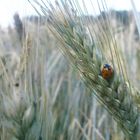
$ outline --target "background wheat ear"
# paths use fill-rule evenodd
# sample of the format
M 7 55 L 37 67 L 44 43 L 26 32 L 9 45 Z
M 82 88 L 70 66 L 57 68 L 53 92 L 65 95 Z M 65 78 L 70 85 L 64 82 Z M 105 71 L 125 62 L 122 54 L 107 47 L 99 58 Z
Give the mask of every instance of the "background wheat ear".
M 0 102 L 1 106 L 0 110 L 1 114 L 1 124 L 0 135 L 0 139 L 5 140 L 22 140 L 26 138 L 27 139 L 38 139 L 36 138 L 40 136 L 40 128 L 42 124 L 39 122 L 41 122 L 36 116 L 41 114 L 37 113 L 37 108 L 39 108 L 40 101 L 36 100 L 35 99 L 32 92 L 31 91 L 31 86 L 29 86 L 31 81 L 28 80 L 29 74 L 31 79 L 32 79 L 32 74 L 31 76 L 30 74 L 31 71 L 30 66 L 31 68 L 32 62 L 31 64 L 32 58 L 32 53 L 30 53 L 34 50 L 32 46 L 32 41 L 31 37 L 27 36 L 24 40 L 24 44 L 21 51 L 21 55 L 13 49 L 13 52 L 7 52 L 0 57 L 1 76 L 0 81 L 0 92 L 1 97 Z M 37 135 L 34 135 L 34 131 L 36 131 Z M 44 56 L 42 54 L 41 61 L 43 61 L 42 57 Z M 26 82 L 29 81 L 28 83 Z M 37 130 L 35 129 L 38 128 Z
M 94 38 L 91 34 L 89 29 L 84 25 L 84 21 L 69 10 L 71 8 L 65 6 L 71 6 L 73 10 L 73 6 L 71 3 L 71 1 L 67 3 L 57 3 L 58 8 L 60 12 L 54 11 L 55 9 L 51 4 L 47 7 L 44 3 L 39 3 L 35 1 L 42 11 L 44 15 L 49 15 L 50 17 L 49 19 L 50 23 L 49 27 L 53 34 L 60 40 L 61 44 L 60 48 L 62 49 L 64 54 L 72 63 L 77 69 L 81 75 L 82 78 L 86 85 L 93 91 L 99 102 L 101 102 L 105 107 L 113 116 L 114 118 L 128 137 L 129 139 L 134 140 L 138 140 L 139 126 L 139 119 L 138 104 L 134 102 L 133 96 L 131 95 L 136 95 L 134 91 L 135 90 L 131 90 L 131 84 L 126 80 L 123 69 L 122 71 L 120 66 L 118 70 L 114 66 L 114 70 L 118 71 L 120 68 L 120 72 L 115 73 L 113 80 L 109 82 L 103 78 L 100 74 L 100 70 L 101 66 L 106 62 L 110 62 L 110 60 L 106 58 L 105 53 L 101 52 L 103 47 L 109 49 L 111 54 L 112 52 L 112 57 L 118 56 L 120 52 L 115 52 L 115 55 L 113 55 L 113 51 L 109 47 L 114 39 L 109 37 L 113 35 L 109 32 L 106 32 L 106 29 L 98 27 L 98 21 L 94 28 Z M 100 28 L 101 34 L 101 38 L 98 34 L 95 27 Z M 107 30 L 110 31 L 110 27 L 108 23 L 106 25 Z M 121 65 L 120 62 L 116 65 Z M 87 35 L 87 28 L 89 32 Z M 104 22 L 103 18 L 102 20 L 103 24 Z M 117 46 L 113 46 L 114 49 Z M 120 58 L 118 57 L 119 62 Z M 107 44 L 105 43 L 107 40 Z

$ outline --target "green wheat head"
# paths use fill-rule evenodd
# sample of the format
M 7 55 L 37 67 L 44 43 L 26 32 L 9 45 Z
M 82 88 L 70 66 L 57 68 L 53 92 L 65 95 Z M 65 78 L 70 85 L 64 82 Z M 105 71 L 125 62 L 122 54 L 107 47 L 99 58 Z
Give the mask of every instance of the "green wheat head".
M 132 87 L 126 72 L 125 68 L 125 64 L 120 54 L 117 43 L 114 36 L 112 26 L 111 28 L 110 18 L 108 14 L 106 14 L 106 21 L 102 16 L 101 20 L 97 19 L 91 20 L 93 19 L 87 18 L 86 21 L 87 23 L 91 23 L 92 31 L 88 24 L 85 24 L 85 21 L 79 15 L 82 15 L 82 12 L 78 6 L 78 2 L 74 1 L 64 2 L 65 1 L 56 2 L 56 7 L 54 8 L 50 1 L 46 2 L 33 0 L 37 6 L 33 6 L 41 16 L 41 11 L 49 20 L 50 24 L 48 25 L 50 29 L 54 35 L 61 43 L 60 48 L 64 54 L 77 69 L 86 85 L 93 91 L 99 102 L 101 102 L 105 107 L 113 116 L 114 118 L 128 137 L 133 140 L 137 139 L 139 128 L 139 116 L 138 107 L 140 102 L 138 100 L 139 93 Z M 101 75 L 101 67 L 106 63 L 112 64 L 114 71 L 114 75 L 110 81 L 105 80 Z M 78 14 L 75 12 L 73 11 L 78 11 Z M 101 4 L 104 6 L 106 4 Z M 99 7 L 101 6 L 99 3 Z M 39 5 L 39 9 L 37 9 Z

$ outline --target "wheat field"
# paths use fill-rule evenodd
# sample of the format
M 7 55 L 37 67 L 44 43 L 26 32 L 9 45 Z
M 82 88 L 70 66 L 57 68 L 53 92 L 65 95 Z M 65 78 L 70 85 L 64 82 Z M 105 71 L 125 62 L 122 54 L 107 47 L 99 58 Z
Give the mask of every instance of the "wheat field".
M 67 1 L 55 1 L 54 6 L 51 1 L 35 0 L 28 1 L 37 12 L 38 16 L 27 17 L 20 19 L 20 13 L 16 13 L 13 17 L 14 21 L 14 27 L 9 26 L 6 29 L 0 28 L 0 97 L 0 140 L 140 140 L 139 122 L 140 92 L 139 93 L 140 83 L 140 66 L 139 27 L 138 29 L 139 22 L 134 6 L 131 11 L 117 11 L 107 9 L 107 2 L 99 1 L 98 6 L 100 10 L 100 14 L 95 16 L 87 15 L 83 15 L 83 12 L 79 5 L 78 1 L 71 0 Z M 108 63 L 112 66 L 114 73 L 110 80 L 103 78 L 101 71 L 104 64 Z M 86 3 L 82 2 L 85 4 L 84 10 L 86 11 Z

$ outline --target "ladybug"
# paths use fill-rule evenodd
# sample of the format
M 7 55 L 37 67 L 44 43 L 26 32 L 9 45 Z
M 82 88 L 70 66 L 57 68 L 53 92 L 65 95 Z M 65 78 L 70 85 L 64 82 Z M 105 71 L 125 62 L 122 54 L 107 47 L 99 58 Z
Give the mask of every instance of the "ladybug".
M 113 76 L 113 72 L 114 74 L 113 68 L 110 66 L 112 65 L 106 64 L 105 63 L 101 71 L 101 73 L 102 77 L 107 80 L 111 79 Z

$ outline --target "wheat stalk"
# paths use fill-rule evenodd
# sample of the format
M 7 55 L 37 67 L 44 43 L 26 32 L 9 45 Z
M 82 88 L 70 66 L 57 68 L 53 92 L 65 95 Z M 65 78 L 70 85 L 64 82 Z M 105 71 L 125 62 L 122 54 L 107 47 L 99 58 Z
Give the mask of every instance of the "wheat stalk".
M 99 36 L 94 26 L 94 36 L 86 33 L 86 29 L 83 20 L 69 10 L 69 5 L 72 6 L 71 1 L 65 4 L 61 1 L 60 3 L 57 2 L 56 4 L 59 10 L 59 14 L 55 9 L 51 3 L 47 2 L 46 3 L 42 1 L 39 2 L 35 0 L 33 1 L 40 7 L 40 11 L 47 17 L 49 14 L 49 20 L 51 24 L 49 27 L 53 34 L 60 40 L 61 44 L 61 48 L 65 56 L 69 58 L 72 63 L 77 69 L 81 75 L 82 79 L 89 88 L 94 91 L 94 95 L 97 97 L 98 101 L 102 103 L 108 111 L 112 114 L 114 118 L 128 137 L 129 139 L 134 140 L 138 140 L 137 133 L 138 135 L 139 119 L 138 106 L 137 102 L 134 102 L 133 95 L 135 98 L 135 92 L 132 88 L 130 83 L 129 83 L 127 75 L 125 75 L 125 71 L 122 67 L 122 61 L 116 48 L 116 42 L 112 44 L 114 40 L 110 31 L 109 20 L 107 20 L 107 31 L 98 25 L 100 21 L 97 21 L 96 27 L 102 32 Z M 109 62 L 113 63 L 115 74 L 111 81 L 107 81 L 100 75 L 101 67 L 105 62 Z M 110 58 L 115 59 L 114 56 L 118 60 L 112 60 L 112 62 L 108 59 L 102 49 L 109 49 L 111 54 Z M 117 66 L 115 66 L 114 62 L 117 62 Z M 112 49 L 114 49 L 115 54 L 114 55 Z M 75 5 L 79 5 L 75 1 Z M 82 12 L 78 8 L 76 10 Z M 49 3 L 49 7 L 47 4 Z

